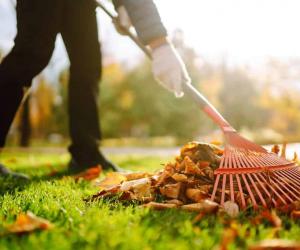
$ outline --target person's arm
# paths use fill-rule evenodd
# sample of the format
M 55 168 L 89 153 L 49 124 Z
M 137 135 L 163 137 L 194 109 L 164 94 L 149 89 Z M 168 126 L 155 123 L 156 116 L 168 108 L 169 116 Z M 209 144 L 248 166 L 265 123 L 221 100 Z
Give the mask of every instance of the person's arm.
M 167 32 L 162 22 L 158 11 L 155 4 L 154 4 L 153 0 L 113 0 L 116 10 L 123 5 L 127 11 L 131 21 L 136 31 L 138 36 L 143 43 L 147 45 L 153 40 L 160 37 L 167 37 Z
M 177 97 L 183 96 L 182 85 L 190 82 L 190 78 L 187 72 L 185 65 L 177 51 L 167 37 L 167 32 L 162 22 L 159 14 L 153 0 L 114 0 L 115 7 L 119 14 L 119 19 L 122 25 L 122 18 L 124 21 L 124 25 L 131 23 L 125 19 L 129 19 L 136 30 L 138 36 L 143 43 L 151 48 L 152 56 L 152 70 L 155 78 L 162 86 L 171 91 L 174 92 Z M 128 14 L 127 16 L 126 10 Z

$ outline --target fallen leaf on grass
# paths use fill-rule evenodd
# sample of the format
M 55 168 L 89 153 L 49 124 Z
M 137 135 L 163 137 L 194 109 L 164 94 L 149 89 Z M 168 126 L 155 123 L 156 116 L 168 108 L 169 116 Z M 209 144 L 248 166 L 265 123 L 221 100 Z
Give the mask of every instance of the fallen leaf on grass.
M 88 202 L 98 200 L 104 198 L 111 197 L 118 194 L 120 191 L 120 185 L 116 185 L 106 189 L 102 190 L 95 194 L 90 197 L 84 199 L 84 201 Z
M 110 188 L 123 182 L 127 180 L 125 176 L 117 172 L 111 172 L 107 174 L 104 180 L 100 181 L 100 183 L 96 186 L 98 186 L 102 189 L 105 189 Z
M 205 199 L 208 198 L 209 195 L 208 192 L 205 192 L 200 189 L 192 188 L 188 188 L 186 191 L 186 197 L 191 200 L 195 202 L 200 202 Z
M 150 202 L 148 203 L 143 205 L 143 207 L 144 207 L 156 210 L 164 210 L 172 208 L 176 208 L 177 206 L 176 204 L 172 204 L 160 203 L 154 202 Z
M 90 168 L 74 176 L 74 178 L 76 181 L 80 179 L 89 180 L 87 181 L 93 180 L 99 177 L 102 171 L 102 168 L 100 166 L 96 166 L 91 168 Z
M 165 203 L 170 204 L 174 204 L 178 206 L 184 205 L 183 204 L 183 202 L 179 200 L 175 199 L 171 199 L 173 200 L 166 200 Z
M 181 183 L 178 183 L 174 184 L 168 184 L 164 186 L 159 188 L 161 194 L 169 198 L 172 198 L 177 199 L 180 193 Z
M 184 205 L 181 208 L 184 210 L 192 212 L 203 212 L 207 214 L 214 213 L 218 211 L 219 206 L 220 205 L 210 200 L 206 199 L 199 203 L 195 203 Z
M 28 211 L 26 214 L 22 213 L 18 215 L 16 221 L 12 224 L 7 226 L 6 228 L 9 233 L 14 233 L 18 234 L 27 233 L 37 230 L 45 230 L 53 228 L 53 224 L 52 224 L 47 220 L 39 217 Z
M 144 172 L 138 172 L 134 173 L 125 173 L 121 175 L 125 176 L 127 181 L 130 181 L 139 179 L 147 177 L 148 177 L 152 176 L 148 173 Z
M 293 212 L 292 210 L 291 217 L 291 218 L 295 220 L 296 219 L 300 219 L 300 210 L 294 210 Z
M 151 180 L 148 178 L 144 178 L 136 180 L 128 181 L 123 182 L 120 187 L 120 191 L 124 192 L 125 191 L 132 191 L 137 199 L 142 199 L 147 197 L 151 197 Z
M 299 242 L 281 239 L 266 239 L 268 240 L 264 240 L 256 244 L 249 247 L 249 250 L 300 250 L 300 244 Z

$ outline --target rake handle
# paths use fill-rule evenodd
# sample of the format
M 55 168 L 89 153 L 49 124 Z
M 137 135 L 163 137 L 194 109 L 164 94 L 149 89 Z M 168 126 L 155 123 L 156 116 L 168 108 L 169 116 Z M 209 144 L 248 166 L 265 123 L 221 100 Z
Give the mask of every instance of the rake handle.
M 219 126 L 223 131 L 228 132 L 235 132 L 235 131 L 232 127 L 225 119 L 207 99 L 190 83 L 184 83 L 183 85 L 183 89 L 186 94 L 193 99 L 198 106 L 211 118 L 213 122 Z M 120 26 L 122 28 L 122 32 L 130 38 L 145 54 L 151 61 L 152 57 L 150 50 L 140 41 L 138 37 L 131 32 L 131 31 L 124 27 Z M 99 7 L 111 18 L 113 22 L 117 23 L 117 19 L 102 3 L 95 0 L 97 6 Z

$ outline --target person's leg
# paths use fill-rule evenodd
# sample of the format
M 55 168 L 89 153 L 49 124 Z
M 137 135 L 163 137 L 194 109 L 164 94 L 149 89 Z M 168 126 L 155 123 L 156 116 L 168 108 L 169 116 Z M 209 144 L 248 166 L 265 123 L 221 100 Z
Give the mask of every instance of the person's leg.
M 47 64 L 51 56 L 54 46 L 55 38 L 58 31 L 59 23 L 57 13 L 59 5 L 54 3 L 60 1 L 52 1 L 29 0 L 17 0 L 17 35 L 15 39 L 15 44 L 11 52 L 4 59 L 0 66 L 0 148 L 4 147 L 7 134 L 14 117 L 23 97 L 23 88 L 30 85 L 33 77 L 39 73 Z
M 103 168 L 114 168 L 114 166 L 107 161 L 99 151 L 99 143 L 101 136 L 99 125 L 99 112 L 98 108 L 99 82 L 101 74 L 101 58 L 100 45 L 98 39 L 97 24 L 95 8 L 95 4 L 93 0 L 67 0 L 68 4 L 65 10 L 64 18 L 64 26 L 61 32 L 70 60 L 69 105 L 69 119 L 70 133 L 72 142 L 69 148 L 73 162 L 76 166 L 71 166 L 79 171 L 89 167 L 95 166 L 100 164 Z

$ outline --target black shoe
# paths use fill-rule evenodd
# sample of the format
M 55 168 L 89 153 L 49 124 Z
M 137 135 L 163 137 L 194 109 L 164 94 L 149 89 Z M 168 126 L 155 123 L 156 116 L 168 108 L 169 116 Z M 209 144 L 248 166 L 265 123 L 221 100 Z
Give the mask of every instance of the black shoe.
M 76 174 L 82 172 L 91 167 L 93 167 L 93 166 L 81 165 L 73 158 L 72 158 L 69 163 L 68 166 L 68 172 L 71 174 Z M 103 157 L 103 159 L 97 164 L 94 166 L 98 165 L 104 170 L 111 170 L 117 172 L 127 172 Z
M 10 170 L 4 166 L 5 165 L 0 164 L 0 177 L 10 177 L 16 179 L 24 180 L 28 180 L 30 179 L 29 176 L 26 175 L 21 173 L 17 173 Z

